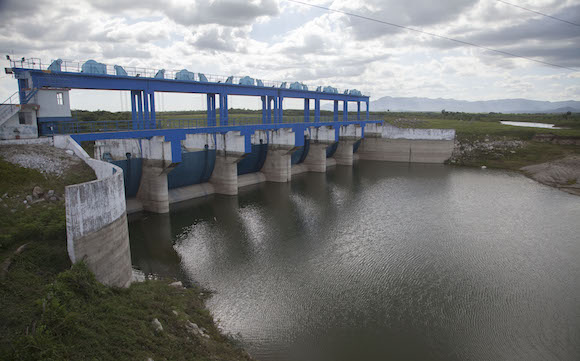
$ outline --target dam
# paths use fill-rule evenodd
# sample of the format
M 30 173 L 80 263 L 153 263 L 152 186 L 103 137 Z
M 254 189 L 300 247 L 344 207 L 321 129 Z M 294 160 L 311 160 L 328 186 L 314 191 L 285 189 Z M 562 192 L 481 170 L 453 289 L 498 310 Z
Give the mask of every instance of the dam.
M 139 69 L 88 61 L 82 63 L 57 60 L 44 64 L 38 59 L 13 60 L 5 72 L 17 78 L 19 91 L 0 106 L 0 135 L 4 142 L 48 142 L 55 146 L 72 150 L 95 170 L 99 180 L 66 188 L 68 253 L 73 261 L 84 259 L 101 282 L 116 285 L 130 284 L 130 261 L 124 253 L 129 253 L 126 215 L 142 211 L 160 214 L 168 213 L 172 204 L 215 194 L 236 196 L 240 188 L 264 182 L 288 183 L 294 175 L 308 172 L 323 173 L 335 166 L 351 167 L 359 160 L 389 161 L 412 163 L 442 163 L 451 156 L 456 131 L 444 129 L 400 129 L 377 119 L 370 119 L 369 96 L 356 89 L 339 90 L 331 86 L 313 86 L 298 82 L 272 82 L 245 76 L 216 76 L 182 70 L 178 71 Z M 119 121 L 79 121 L 71 117 L 69 93 L 73 88 L 130 92 L 131 101 L 131 119 Z M 207 102 L 206 119 L 178 121 L 158 119 L 155 104 L 155 93 L 177 93 L 204 94 Z M 249 119 L 229 114 L 228 100 L 230 96 L 260 97 L 262 107 L 261 117 Z M 298 118 L 284 115 L 284 99 L 298 99 L 304 102 L 304 115 Z M 321 101 L 333 101 L 333 115 L 328 118 L 320 116 Z M 87 154 L 79 144 L 87 141 L 94 142 L 94 154 Z M 349 104 L 356 104 L 355 111 L 349 112 Z

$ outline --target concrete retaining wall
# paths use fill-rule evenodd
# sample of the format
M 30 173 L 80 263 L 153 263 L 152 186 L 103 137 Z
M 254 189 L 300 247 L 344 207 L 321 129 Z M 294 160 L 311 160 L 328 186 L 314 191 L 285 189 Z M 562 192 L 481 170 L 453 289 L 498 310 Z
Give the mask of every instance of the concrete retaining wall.
M 67 246 L 70 259 L 73 263 L 83 260 L 95 275 L 98 281 L 104 284 L 120 287 L 126 287 L 131 283 L 132 273 L 128 231 L 126 217 L 125 194 L 122 169 L 110 163 L 92 159 L 74 140 L 67 136 L 54 136 L 54 146 L 59 148 L 70 149 L 87 163 L 95 172 L 97 180 L 65 187 L 66 222 L 67 230 Z
M 428 163 L 442 163 L 451 157 L 454 146 L 454 141 L 450 140 L 418 140 L 396 139 L 372 138 L 364 138 L 357 153 L 362 160 L 390 161 L 397 162 Z
M 400 128 L 387 124 L 376 130 L 381 132 L 379 137 L 375 136 L 369 136 L 364 138 L 361 143 L 357 152 L 359 159 L 368 160 L 421 163 L 442 163 L 451 157 L 454 148 L 455 130 L 451 129 L 418 129 Z
M 407 128 L 399 128 L 385 123 L 382 128 L 382 137 L 386 139 L 396 139 L 419 140 L 455 140 L 455 129 L 429 129 Z

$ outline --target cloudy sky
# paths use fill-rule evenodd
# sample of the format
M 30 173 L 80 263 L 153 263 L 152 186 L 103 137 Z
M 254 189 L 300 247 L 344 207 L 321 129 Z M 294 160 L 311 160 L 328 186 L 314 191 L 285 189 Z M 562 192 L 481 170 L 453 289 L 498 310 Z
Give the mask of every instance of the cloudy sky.
M 83 61 L 90 59 L 105 63 L 152 68 L 181 69 L 212 74 L 245 75 L 272 80 L 302 81 L 311 85 L 332 85 L 342 88 L 357 88 L 371 93 L 371 100 L 386 96 L 409 96 L 471 100 L 518 98 L 555 101 L 580 99 L 580 26 L 575 26 L 544 17 L 492 0 L 451 0 L 443 1 L 421 0 L 301 0 L 309 3 L 346 11 L 561 65 L 579 70 L 575 71 L 552 67 L 526 60 L 506 57 L 495 53 L 393 27 L 281 0 L 171 0 L 162 2 L 155 0 L 0 0 L 0 53 L 19 57 L 37 57 L 47 62 L 58 58 Z M 71 92 L 72 107 L 79 109 L 128 110 L 128 95 L 118 92 L 77 91 Z M 580 3 L 576 0 L 510 0 L 515 4 L 575 22 L 580 22 Z M 200 96 L 164 94 L 157 102 L 159 110 L 200 109 L 206 104 Z M 4 99 L 16 91 L 16 80 L 0 73 L 0 98 Z M 258 101 L 235 96 L 229 104 L 235 107 L 257 107 Z

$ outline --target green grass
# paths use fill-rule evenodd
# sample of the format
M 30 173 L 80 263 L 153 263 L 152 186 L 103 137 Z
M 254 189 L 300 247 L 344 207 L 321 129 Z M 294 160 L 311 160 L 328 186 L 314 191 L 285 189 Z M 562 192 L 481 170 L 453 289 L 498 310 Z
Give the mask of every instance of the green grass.
M 201 297 L 201 289 L 195 287 L 184 290 L 170 287 L 165 279 L 133 284 L 129 289 L 109 288 L 98 283 L 85 265 L 79 263 L 72 268 L 67 254 L 64 205 L 62 201 L 52 203 L 40 202 L 27 209 L 22 203 L 22 197 L 30 193 L 34 185 L 63 192 L 66 185 L 92 179 L 94 174 L 85 173 L 80 169 L 71 169 L 61 177 L 46 177 L 37 171 L 19 167 L 0 159 L 0 189 L 11 194 L 0 203 L 0 231 L 1 237 L 0 260 L 0 360 L 145 360 L 150 357 L 155 360 L 250 360 L 247 354 L 236 346 L 234 342 L 219 332 Z M 207 330 L 211 340 L 201 340 L 189 334 L 184 325 L 188 320 Z M 156 334 L 151 324 L 153 318 L 159 319 L 165 329 L 162 333 Z M 14 255 L 14 250 L 23 244 L 27 246 L 19 255 Z M 6 273 L 4 269 L 9 260 L 11 264 Z
M 53 238 L 65 236 L 65 224 L 64 201 L 60 200 L 55 202 L 45 201 L 33 204 L 28 209 L 23 201 L 27 195 L 31 195 L 34 187 L 39 185 L 45 191 L 54 190 L 56 194 L 63 197 L 65 185 L 81 183 L 95 179 L 93 170 L 83 163 L 74 166 L 61 177 L 43 174 L 36 170 L 24 168 L 13 164 L 0 158 L 0 196 L 2 200 L 0 204 L 0 262 L 7 253 L 23 243 L 32 240 L 42 241 Z M 6 198 L 1 196 L 8 194 Z
M 250 360 L 246 353 L 232 346 L 229 340 L 219 332 L 204 304 L 198 288 L 180 289 L 169 287 L 167 281 L 157 280 L 134 284 L 129 289 L 118 289 L 106 287 L 98 283 L 84 264 L 75 264 L 72 269 L 59 274 L 53 282 L 46 286 L 36 306 L 34 331 L 31 323 L 28 335 L 22 335 L 15 341 L 10 360 L 145 360 L 149 357 L 156 360 Z M 188 320 L 206 329 L 211 339 L 198 338 L 188 332 L 185 325 Z M 156 333 L 151 322 L 155 317 L 160 321 L 164 330 Z

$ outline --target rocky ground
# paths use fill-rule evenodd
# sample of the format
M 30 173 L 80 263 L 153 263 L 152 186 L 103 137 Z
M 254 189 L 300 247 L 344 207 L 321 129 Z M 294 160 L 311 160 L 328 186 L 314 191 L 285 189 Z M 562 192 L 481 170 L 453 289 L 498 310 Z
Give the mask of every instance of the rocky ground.
M 487 138 L 483 139 L 463 140 L 456 140 L 454 150 L 449 162 L 453 164 L 463 165 L 469 163 L 475 162 L 480 159 L 494 158 L 495 159 L 505 157 L 511 154 L 515 154 L 519 151 L 526 145 L 526 141 L 510 139 L 506 138 L 502 139 L 492 139 Z
M 565 158 L 535 165 L 532 165 L 521 168 L 524 173 L 533 179 L 541 183 L 558 188 L 572 194 L 580 195 L 580 156 L 576 155 L 572 155 Z
M 60 176 L 71 168 L 80 164 L 83 162 L 80 158 L 76 157 L 72 151 L 68 150 L 67 151 L 50 146 L 44 145 L 7 145 L 5 146 L 0 146 L 0 157 L 9 162 L 23 167 L 37 170 L 44 174 L 50 174 Z
M 539 182 L 562 190 L 572 194 L 580 195 L 580 156 L 576 144 L 566 144 L 539 142 L 535 140 L 518 140 L 497 137 L 495 138 L 456 140 L 452 156 L 448 162 L 455 165 L 484 167 L 508 169 L 521 172 Z
M 15 169 L 2 165 L 3 179 L 0 196 L 0 207 L 15 214 L 19 209 L 27 209 L 38 204 L 61 202 L 64 200 L 64 188 L 66 184 L 73 184 L 94 178 L 94 173 L 83 161 L 71 152 L 45 145 L 5 145 L 0 147 L 0 160 L 6 164 L 12 164 L 27 169 L 15 177 Z

